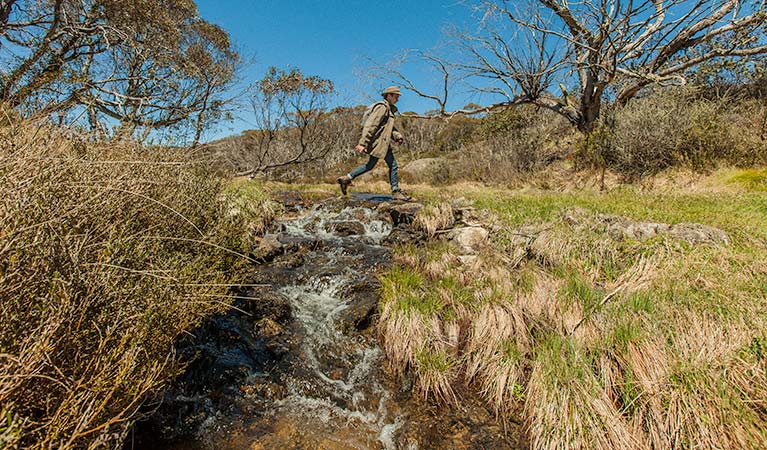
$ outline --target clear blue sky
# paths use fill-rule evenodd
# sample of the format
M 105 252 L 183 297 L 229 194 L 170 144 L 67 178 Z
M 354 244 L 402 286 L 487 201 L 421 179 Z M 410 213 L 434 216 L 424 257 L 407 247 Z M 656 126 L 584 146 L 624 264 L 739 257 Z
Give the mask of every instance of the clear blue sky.
M 339 95 L 336 103 L 340 105 L 366 104 L 374 98 L 377 85 L 361 80 L 359 72 L 367 64 L 366 57 L 383 63 L 403 49 L 430 49 L 444 43 L 443 29 L 450 24 L 465 25 L 470 18 L 470 10 L 458 0 L 439 1 L 421 0 L 392 0 L 384 2 L 365 0 L 298 1 L 294 0 L 196 0 L 201 16 L 228 31 L 236 47 L 246 58 L 255 61 L 244 73 L 247 82 L 261 78 L 269 66 L 280 68 L 296 67 L 307 75 L 317 75 L 334 81 Z M 247 111 L 243 111 L 236 120 L 208 137 L 215 138 L 238 133 L 254 126 Z M 436 106 L 411 95 L 403 95 L 399 105 L 401 110 L 422 112 Z M 426 84 L 432 82 L 434 77 L 424 73 L 410 73 L 417 82 Z

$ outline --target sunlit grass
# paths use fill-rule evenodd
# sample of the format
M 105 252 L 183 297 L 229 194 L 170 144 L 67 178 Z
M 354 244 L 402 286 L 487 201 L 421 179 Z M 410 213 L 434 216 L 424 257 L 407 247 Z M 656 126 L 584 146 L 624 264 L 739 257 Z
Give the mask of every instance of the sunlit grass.
M 503 189 L 470 185 L 415 189 L 435 205 L 462 195 L 498 227 L 491 240 L 496 253 L 480 254 L 478 264 L 470 268 L 456 260 L 449 245 L 442 241 L 396 249 L 397 270 L 422 274 L 420 301 L 429 306 L 417 309 L 417 319 L 391 333 L 390 323 L 407 323 L 394 291 L 384 289 L 381 333 L 387 354 L 390 339 L 412 352 L 409 357 L 390 360 L 411 365 L 422 392 L 435 392 L 433 398 L 444 399 L 446 394 L 436 394 L 435 385 L 461 373 L 502 418 L 521 413 L 528 426 L 532 448 L 767 448 L 767 225 L 767 202 L 761 190 L 763 171 L 745 171 L 731 175 L 715 174 L 695 186 L 682 189 L 646 190 L 634 186 L 605 191 L 559 192 Z M 731 244 L 691 244 L 664 233 L 645 240 L 615 239 L 594 222 L 573 223 L 566 217 L 573 214 L 594 218 L 598 214 L 620 215 L 630 220 L 673 224 L 691 222 L 717 227 L 730 234 Z M 424 343 L 448 342 L 450 333 L 466 337 L 457 349 L 439 354 L 448 370 L 432 370 L 424 380 L 417 366 Z M 525 250 L 522 235 L 532 235 L 531 244 Z M 514 266 L 508 265 L 522 255 Z

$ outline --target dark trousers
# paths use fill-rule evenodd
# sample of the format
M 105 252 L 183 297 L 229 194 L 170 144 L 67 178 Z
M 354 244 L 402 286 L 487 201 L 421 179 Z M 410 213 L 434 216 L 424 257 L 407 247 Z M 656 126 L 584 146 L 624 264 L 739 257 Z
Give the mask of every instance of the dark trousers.
M 384 160 L 388 166 L 389 170 L 389 175 L 392 192 L 395 192 L 399 190 L 398 179 L 398 166 L 390 146 L 385 156 Z M 350 171 L 349 176 L 353 179 L 373 169 L 376 165 L 379 159 L 373 156 L 370 156 L 368 162 Z

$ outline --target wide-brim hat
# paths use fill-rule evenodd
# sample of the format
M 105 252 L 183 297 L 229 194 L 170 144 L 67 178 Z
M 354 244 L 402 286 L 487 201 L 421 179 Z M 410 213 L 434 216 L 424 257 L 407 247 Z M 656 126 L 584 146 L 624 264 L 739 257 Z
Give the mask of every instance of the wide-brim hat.
M 400 88 L 396 86 L 390 86 L 385 89 L 382 93 L 383 97 L 384 96 L 388 94 L 392 94 L 401 95 Z

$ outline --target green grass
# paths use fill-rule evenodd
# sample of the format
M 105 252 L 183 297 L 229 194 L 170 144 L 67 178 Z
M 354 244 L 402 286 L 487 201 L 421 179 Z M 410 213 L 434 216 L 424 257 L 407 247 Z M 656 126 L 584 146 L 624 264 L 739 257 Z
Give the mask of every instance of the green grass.
M 726 179 L 728 183 L 736 184 L 750 190 L 761 191 L 767 191 L 767 169 L 753 169 L 749 170 L 742 170 Z
M 462 355 L 448 357 L 451 371 L 462 370 L 457 361 L 465 360 L 480 393 L 499 411 L 523 410 L 534 448 L 614 448 L 622 442 L 629 448 L 657 447 L 758 448 L 767 445 L 767 337 L 767 197 L 761 192 L 765 171 L 745 171 L 703 188 L 642 191 L 637 187 L 626 187 L 607 192 L 515 191 L 474 186 L 427 192 L 431 202 L 449 201 L 457 191 L 504 228 L 492 237 L 496 254 L 483 254 L 481 273 L 467 273 L 467 268 L 444 257 L 452 252 L 444 242 L 395 250 L 403 261 L 383 278 L 405 271 L 423 275 L 416 294 L 426 306 L 417 310 L 422 324 L 443 321 L 461 325 L 468 341 Z M 600 214 L 621 215 L 631 220 L 675 224 L 683 222 L 700 223 L 725 230 L 733 241 L 727 245 L 692 245 L 664 233 L 642 241 L 613 239 L 599 222 L 572 225 L 563 217 L 578 207 L 587 218 Z M 510 270 L 505 264 L 519 247 L 518 228 L 537 235 L 531 246 L 531 257 Z M 419 333 L 403 334 L 434 342 L 446 341 L 441 327 L 421 327 Z M 383 302 L 397 304 L 397 291 L 384 288 Z M 461 298 L 460 309 L 444 298 Z M 398 319 L 391 311 L 381 322 Z M 441 290 L 453 296 L 432 295 Z M 434 377 L 424 381 L 433 387 Z
M 767 240 L 767 227 L 762 226 L 767 218 L 767 198 L 762 194 L 747 192 L 738 192 L 726 195 L 719 193 L 683 193 L 677 194 L 642 192 L 636 187 L 625 187 L 605 193 L 592 192 L 574 193 L 538 192 L 515 192 L 491 189 L 474 193 L 470 196 L 479 208 L 495 212 L 510 226 L 549 221 L 568 208 L 579 207 L 598 213 L 623 215 L 635 220 L 663 222 L 671 224 L 683 222 L 696 222 L 718 227 L 739 237 L 748 236 Z

